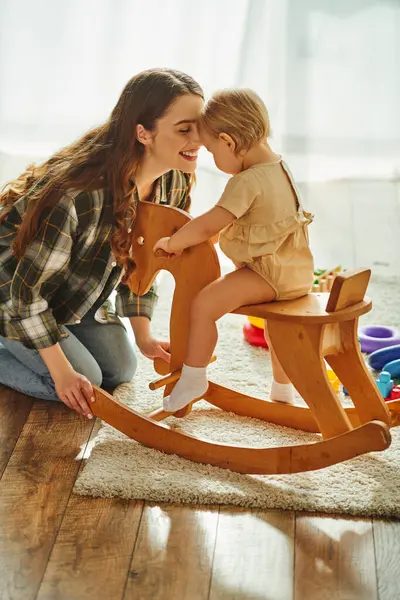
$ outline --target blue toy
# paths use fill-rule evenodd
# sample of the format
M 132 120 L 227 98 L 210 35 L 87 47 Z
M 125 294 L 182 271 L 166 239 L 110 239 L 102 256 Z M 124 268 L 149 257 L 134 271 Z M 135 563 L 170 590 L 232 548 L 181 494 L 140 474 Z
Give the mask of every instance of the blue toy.
M 381 370 L 387 363 L 395 360 L 400 359 L 400 345 L 396 345 L 378 350 L 370 354 L 368 358 L 368 363 L 373 369 L 377 370 Z
M 382 371 L 379 376 L 379 377 L 376 381 L 377 386 L 383 398 L 388 398 L 393 388 L 394 384 L 389 372 L 383 371 Z
M 394 378 L 400 378 L 400 359 L 399 359 L 391 361 L 385 364 L 383 368 L 383 371 L 389 372 L 393 379 Z

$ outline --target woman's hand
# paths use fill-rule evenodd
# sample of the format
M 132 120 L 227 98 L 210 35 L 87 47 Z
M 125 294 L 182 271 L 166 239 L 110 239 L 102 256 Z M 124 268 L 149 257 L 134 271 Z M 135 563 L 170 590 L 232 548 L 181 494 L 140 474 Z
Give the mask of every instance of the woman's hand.
M 72 368 L 72 367 L 58 375 L 54 380 L 56 392 L 62 402 L 80 414 L 90 419 L 93 419 L 93 414 L 90 408 L 90 403 L 94 402 L 94 394 L 92 386 L 88 379 L 84 376 L 78 373 Z
M 54 382 L 56 392 L 61 401 L 65 403 L 68 407 L 89 418 L 94 418 L 89 404 L 95 401 L 92 385 L 86 377 L 76 372 L 66 357 L 59 343 L 55 345 L 38 350 L 47 367 Z
M 143 355 L 150 359 L 158 357 L 169 363 L 170 361 L 170 343 L 165 341 L 158 340 L 151 337 L 146 337 L 148 338 L 136 340 L 137 345 Z
M 159 340 L 152 337 L 150 327 L 150 322 L 149 318 L 142 316 L 137 316 L 135 317 L 130 317 L 130 322 L 134 333 L 136 344 L 143 355 L 151 359 L 158 357 L 162 358 L 165 362 L 170 362 L 170 354 L 169 352 L 170 346 L 169 342 Z

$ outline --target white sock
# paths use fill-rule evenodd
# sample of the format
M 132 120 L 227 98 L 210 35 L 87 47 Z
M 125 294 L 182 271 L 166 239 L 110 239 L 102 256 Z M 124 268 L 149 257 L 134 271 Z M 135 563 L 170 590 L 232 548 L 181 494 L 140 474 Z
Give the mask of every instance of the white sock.
M 282 384 L 277 382 L 273 380 L 271 388 L 270 397 L 271 400 L 286 403 L 294 403 L 294 391 L 292 383 L 286 384 Z
M 208 382 L 206 372 L 206 367 L 191 367 L 184 364 L 182 368 L 181 376 L 179 380 L 170 395 L 163 399 L 163 407 L 165 411 L 171 412 L 175 412 L 183 408 L 194 400 L 202 397 L 208 389 Z

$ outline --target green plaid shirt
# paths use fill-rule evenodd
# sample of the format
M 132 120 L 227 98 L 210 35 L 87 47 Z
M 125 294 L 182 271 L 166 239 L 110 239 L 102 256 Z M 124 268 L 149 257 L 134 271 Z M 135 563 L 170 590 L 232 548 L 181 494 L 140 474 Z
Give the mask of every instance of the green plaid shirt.
M 105 323 L 118 321 L 118 317 L 144 316 L 151 318 L 157 297 L 154 287 L 141 298 L 132 294 L 127 286 L 121 283 L 122 269 L 117 265 L 110 246 L 110 239 L 114 229 L 113 198 L 107 188 L 89 192 L 74 192 L 66 194 L 43 216 L 40 228 L 20 261 L 12 254 L 11 245 L 27 208 L 27 196 L 18 199 L 0 227 L 0 335 L 9 339 L 19 340 L 28 348 L 37 349 L 49 347 L 69 335 L 64 325 L 78 323 L 89 310 L 97 307 L 95 319 Z M 170 171 L 159 178 L 155 186 L 154 202 L 183 208 L 187 202 L 188 176 L 181 171 Z M 117 289 L 115 310 L 108 298 Z

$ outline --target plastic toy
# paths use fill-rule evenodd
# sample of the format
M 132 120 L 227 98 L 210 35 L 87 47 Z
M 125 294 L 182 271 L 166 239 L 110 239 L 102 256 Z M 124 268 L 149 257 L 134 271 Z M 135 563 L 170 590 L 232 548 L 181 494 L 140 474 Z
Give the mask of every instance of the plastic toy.
M 371 325 L 360 328 L 359 333 L 359 337 L 362 352 L 371 353 L 383 348 L 400 344 L 400 332 L 396 329 L 386 326 Z
M 250 316 L 249 315 L 248 320 L 253 326 L 263 330 L 264 328 L 264 319 L 256 317 Z
M 365 296 L 371 272 L 368 268 L 337 275 L 330 294 L 309 294 L 296 300 L 239 307 L 233 313 L 267 319 L 269 333 L 282 367 L 308 406 L 286 405 L 256 398 L 214 382 L 210 373 L 209 386 L 202 399 L 219 409 L 281 425 L 322 434 L 310 442 L 274 447 L 252 447 L 214 442 L 203 435 L 201 439 L 183 431 L 167 418 L 172 415 L 160 408 L 148 414 L 142 414 L 115 399 L 111 394 L 94 385 L 95 401 L 91 406 L 94 414 L 136 441 L 148 447 L 200 463 L 213 465 L 236 472 L 251 474 L 293 473 L 319 469 L 368 453 L 385 450 L 391 443 L 390 428 L 397 423 L 399 410 L 393 401 L 393 419 L 390 403 L 386 404 L 369 374 L 357 342 L 358 318 L 371 310 L 372 302 Z M 165 396 L 169 395 L 179 379 L 186 353 L 191 302 L 204 287 L 220 277 L 220 266 L 214 246 L 209 240 L 198 244 L 171 260 L 161 252 L 152 251 L 157 240 L 174 232 L 189 222 L 190 217 L 184 212 L 168 206 L 147 202 L 139 202 L 131 236 L 131 250 L 137 267 L 127 283 L 135 294 L 143 295 L 148 291 L 160 269 L 170 271 L 176 282 L 171 311 L 170 326 L 171 357 L 168 363 L 158 358 L 153 363 L 159 378 L 149 384 L 151 389 L 162 389 Z M 329 355 L 329 364 L 350 392 L 354 407 L 343 407 L 325 375 L 324 357 Z M 185 417 L 193 409 L 191 404 L 173 414 L 177 418 Z M 324 335 L 327 330 L 335 335 Z
M 389 397 L 390 400 L 400 399 L 400 386 L 395 386 L 391 391 Z
M 400 376 L 400 359 L 396 359 L 385 364 L 383 368 L 383 371 L 385 371 L 389 372 L 393 379 L 394 378 L 399 378 Z
M 264 330 L 251 324 L 250 322 L 245 322 L 243 327 L 243 331 L 244 339 L 250 344 L 257 347 L 262 347 L 267 349 L 268 345 L 265 339 L 264 334 Z
M 382 371 L 379 376 L 379 377 L 376 381 L 377 386 L 383 397 L 384 398 L 388 398 L 393 388 L 394 384 L 393 380 L 391 378 L 390 373 L 386 372 L 387 371 Z
M 395 360 L 400 359 L 400 344 L 377 350 L 368 356 L 368 363 L 373 369 L 378 370 L 383 369 L 384 365 L 390 362 Z
M 335 278 L 338 273 L 343 269 L 339 266 L 334 269 L 330 271 L 325 269 L 318 269 L 313 272 L 315 277 L 312 289 L 313 293 L 323 292 L 327 292 L 331 290 Z
M 339 379 L 336 374 L 326 361 L 324 361 L 325 363 L 327 376 L 330 383 L 335 392 L 338 393 L 340 389 L 340 383 Z
M 328 369 L 330 370 L 327 370 L 327 375 L 330 383 L 335 392 L 338 393 L 340 388 L 340 382 L 338 378 L 332 369 Z

